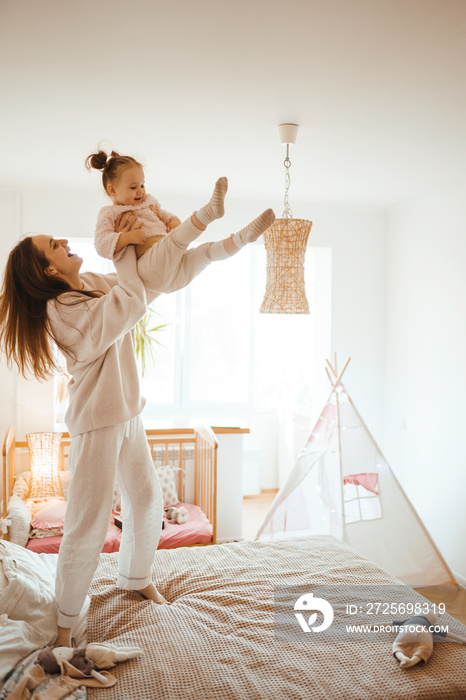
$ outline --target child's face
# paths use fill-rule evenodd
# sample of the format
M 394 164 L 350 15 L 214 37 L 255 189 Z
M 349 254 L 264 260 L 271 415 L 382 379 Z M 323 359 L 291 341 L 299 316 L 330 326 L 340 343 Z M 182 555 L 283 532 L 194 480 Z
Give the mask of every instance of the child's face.
M 132 166 L 122 170 L 117 181 L 108 185 L 108 192 L 111 197 L 114 204 L 125 205 L 136 205 L 142 202 L 146 195 L 144 179 L 144 170 L 139 166 Z

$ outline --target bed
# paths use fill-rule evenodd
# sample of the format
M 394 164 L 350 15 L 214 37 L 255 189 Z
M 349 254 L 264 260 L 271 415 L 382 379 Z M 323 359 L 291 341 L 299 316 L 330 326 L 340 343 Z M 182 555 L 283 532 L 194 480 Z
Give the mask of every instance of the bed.
M 146 433 L 151 454 L 161 485 L 165 506 L 183 506 L 187 511 L 187 523 L 170 523 L 164 516 L 164 525 L 159 544 L 160 548 L 212 544 L 216 542 L 217 520 L 217 441 L 212 430 L 204 425 L 187 431 L 149 429 Z M 61 542 L 64 516 L 66 509 L 66 495 L 70 477 L 67 462 L 70 439 L 67 433 L 61 434 L 59 446 L 58 471 L 60 480 L 58 497 L 39 498 L 35 500 L 28 497 L 30 474 L 30 455 L 27 442 L 15 440 L 15 431 L 13 426 L 6 431 L 2 453 L 2 491 L 4 495 L 2 511 L 3 539 L 12 541 L 38 553 L 57 553 Z M 121 527 L 117 526 L 119 515 L 119 493 L 116 489 L 114 500 L 114 510 L 102 552 L 110 553 L 118 551 L 121 538 Z
M 452 642 L 436 642 L 429 662 L 403 671 L 390 652 L 395 633 L 368 633 L 357 637 L 346 632 L 349 604 L 360 610 L 350 616 L 352 624 L 366 624 L 368 606 L 383 601 L 398 608 L 402 604 L 429 604 L 420 595 L 352 550 L 349 546 L 327 535 L 270 542 L 237 542 L 201 548 L 184 548 L 157 551 L 153 568 L 153 581 L 172 605 L 159 607 L 134 594 L 115 589 L 117 554 L 103 554 L 90 591 L 91 598 L 87 618 L 87 642 L 106 640 L 122 646 L 140 646 L 145 656 L 118 664 L 112 671 L 118 683 L 104 691 L 87 689 L 88 699 L 104 697 L 108 700 L 184 700 L 188 698 L 255 700 L 278 698 L 304 698 L 340 700 L 458 699 L 466 697 L 466 648 Z M 298 623 L 294 607 L 304 592 L 331 604 L 335 617 L 327 631 L 305 633 Z M 441 622 L 457 633 L 465 635 L 465 627 L 445 613 Z M 371 614 L 371 625 L 385 625 L 397 615 Z M 56 555 L 40 555 L 20 549 L 27 557 Z M 0 561 L 2 547 L 15 546 L 0 542 Z

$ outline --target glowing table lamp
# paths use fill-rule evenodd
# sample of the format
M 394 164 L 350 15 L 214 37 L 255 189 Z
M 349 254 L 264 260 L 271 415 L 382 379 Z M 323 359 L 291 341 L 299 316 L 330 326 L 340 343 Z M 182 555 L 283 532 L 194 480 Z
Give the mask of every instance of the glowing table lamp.
M 49 432 L 35 432 L 26 435 L 30 457 L 30 470 L 29 489 L 26 498 L 39 499 L 50 497 L 63 498 L 63 493 L 59 474 L 60 458 L 61 433 Z

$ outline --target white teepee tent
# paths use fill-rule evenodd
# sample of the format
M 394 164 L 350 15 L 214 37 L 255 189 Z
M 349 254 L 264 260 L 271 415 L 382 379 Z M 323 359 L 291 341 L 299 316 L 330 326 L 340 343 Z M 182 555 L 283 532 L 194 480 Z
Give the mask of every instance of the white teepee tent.
M 341 380 L 350 359 L 338 377 L 335 357 L 335 368 L 327 361 L 335 379 L 326 370 L 332 385 L 331 394 L 315 426 L 286 481 L 277 494 L 256 537 L 261 540 L 315 534 L 329 534 L 339 538 L 392 574 L 411 586 L 457 584 L 455 578 L 399 483 L 347 392 Z

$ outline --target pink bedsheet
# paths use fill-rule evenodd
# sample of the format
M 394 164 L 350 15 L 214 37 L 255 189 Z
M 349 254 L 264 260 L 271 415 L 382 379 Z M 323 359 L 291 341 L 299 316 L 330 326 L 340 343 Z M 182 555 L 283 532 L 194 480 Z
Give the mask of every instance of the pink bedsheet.
M 177 506 L 184 506 L 188 512 L 188 522 L 179 525 L 170 523 L 164 518 L 165 526 L 161 533 L 158 549 L 166 549 L 186 546 L 194 544 L 205 544 L 210 542 L 212 538 L 212 525 L 202 510 L 198 506 L 184 503 Z M 58 553 L 62 536 L 29 539 L 26 548 L 37 553 Z M 114 523 L 112 518 L 102 552 L 111 553 L 119 550 L 122 531 Z

